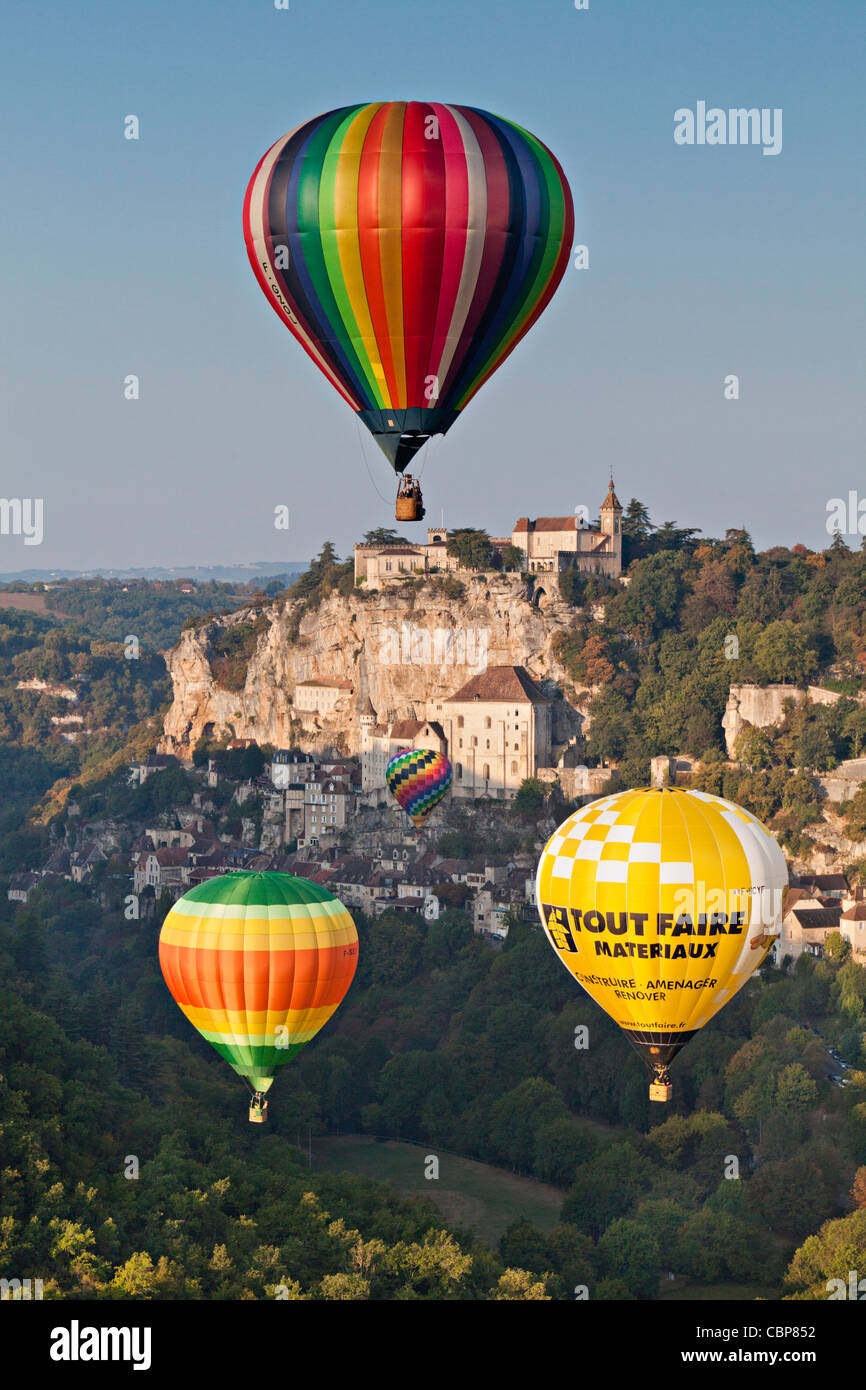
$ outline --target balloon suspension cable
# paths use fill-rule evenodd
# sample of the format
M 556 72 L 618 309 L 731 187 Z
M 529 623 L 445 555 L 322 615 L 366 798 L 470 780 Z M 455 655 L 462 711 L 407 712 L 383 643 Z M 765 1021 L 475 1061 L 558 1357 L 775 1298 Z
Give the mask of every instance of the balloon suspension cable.
M 420 481 L 425 469 L 429 451 L 435 437 L 430 435 L 422 448 L 419 455 L 421 462 L 420 467 L 415 476 Z
M 356 413 L 355 419 L 358 436 L 359 447 L 362 459 L 372 485 L 380 499 L 384 504 L 389 505 L 389 499 L 382 494 L 377 485 L 369 466 L 364 448 L 363 439 L 359 421 Z

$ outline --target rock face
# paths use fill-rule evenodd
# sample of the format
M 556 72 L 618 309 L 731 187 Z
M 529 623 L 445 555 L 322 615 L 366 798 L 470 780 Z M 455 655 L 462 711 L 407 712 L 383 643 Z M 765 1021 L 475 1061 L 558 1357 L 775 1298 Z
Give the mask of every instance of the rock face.
M 784 704 L 787 699 L 801 704 L 807 695 L 814 704 L 834 704 L 842 697 L 839 693 L 812 686 L 806 691 L 790 685 L 731 685 L 722 724 L 725 733 L 728 756 L 733 757 L 736 740 L 745 726 L 750 725 L 761 728 L 779 724 L 784 716 Z
M 462 598 L 448 598 L 433 582 L 418 590 L 394 585 L 367 595 L 357 591 L 346 597 L 332 594 L 314 612 L 304 613 L 300 604 L 277 604 L 257 610 L 266 619 L 247 667 L 244 689 L 234 692 L 216 684 L 209 655 L 217 638 L 234 625 L 250 621 L 252 613 L 247 609 L 187 631 L 165 657 L 173 685 L 173 701 L 165 720 L 161 751 L 188 756 L 199 738 L 229 734 L 277 746 L 358 754 L 361 738 L 360 718 L 371 702 L 379 724 L 402 718 L 426 717 L 426 703 L 449 696 L 488 665 L 521 665 L 539 682 L 569 682 L 552 651 L 553 639 L 571 624 L 575 613 L 550 585 L 541 598 L 530 595 L 520 575 L 483 575 L 466 578 Z M 299 709 L 295 690 L 304 681 L 347 681 L 331 710 Z M 560 698 L 554 704 L 554 743 L 561 751 L 581 733 L 581 714 Z M 590 692 L 577 695 L 578 708 Z M 545 693 L 556 695 L 551 683 Z

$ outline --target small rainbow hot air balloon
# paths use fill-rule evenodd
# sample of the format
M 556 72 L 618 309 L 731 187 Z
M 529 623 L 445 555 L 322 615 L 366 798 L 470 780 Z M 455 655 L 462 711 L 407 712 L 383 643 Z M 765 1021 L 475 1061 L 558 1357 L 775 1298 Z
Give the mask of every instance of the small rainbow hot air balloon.
M 445 755 L 434 750 L 422 749 L 401 750 L 387 764 L 386 779 L 389 789 L 403 810 L 410 816 L 416 828 L 420 828 L 435 807 L 442 799 L 452 782 L 452 770 L 450 762 Z
M 275 1072 L 312 1039 L 339 1006 L 352 981 L 358 961 L 358 935 L 352 918 L 343 904 L 326 889 L 306 879 L 278 872 L 233 872 L 208 879 L 180 898 L 168 913 L 160 932 L 159 951 L 160 965 L 169 991 L 187 1018 L 255 1092 L 249 1119 L 261 1123 L 268 1107 L 264 1095 L 272 1084 Z

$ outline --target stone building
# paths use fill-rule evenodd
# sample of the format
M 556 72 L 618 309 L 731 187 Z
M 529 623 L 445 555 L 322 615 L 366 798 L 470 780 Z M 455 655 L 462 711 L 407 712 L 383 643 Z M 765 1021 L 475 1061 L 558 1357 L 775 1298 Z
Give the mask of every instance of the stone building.
M 582 525 L 579 516 L 541 517 L 533 520 L 523 516 L 516 522 L 510 543 L 524 552 L 526 569 L 533 573 L 560 573 L 571 568 L 584 572 L 618 577 L 622 570 L 622 508 L 616 496 L 612 477 L 608 492 L 600 508 L 600 531 Z
M 384 787 L 387 764 L 396 753 L 406 748 L 429 748 L 449 756 L 453 769 L 452 795 L 466 797 L 487 796 L 498 798 L 514 796 L 524 778 L 534 777 L 539 768 L 552 764 L 552 704 L 522 666 L 493 666 L 471 679 L 445 700 L 427 701 L 427 719 L 403 719 L 381 726 L 369 698 L 360 713 L 362 789 L 365 794 Z
M 470 680 L 447 700 L 428 703 L 428 714 L 443 730 L 453 768 L 452 792 L 455 796 L 503 798 L 513 796 L 524 779 L 534 777 L 538 768 L 552 763 L 552 704 L 522 666 L 492 666 Z
M 781 962 L 786 956 L 795 961 L 804 952 L 819 958 L 823 955 L 826 937 L 832 932 L 839 932 L 848 942 L 856 957 L 862 960 L 866 950 L 866 904 L 863 887 L 850 888 L 845 874 L 801 874 L 798 884 L 787 892 L 779 940 L 774 949 L 776 961 Z
M 427 543 L 406 542 L 398 540 L 385 544 L 355 544 L 354 549 L 355 583 L 363 581 L 368 588 L 379 587 L 382 582 L 415 573 L 443 572 L 459 568 L 459 560 L 446 554 L 447 528 L 430 526 L 427 530 Z
M 429 720 L 405 719 L 380 725 L 371 703 L 368 697 L 359 719 L 361 730 L 361 792 L 369 792 L 386 786 L 386 771 L 388 763 L 399 751 L 411 748 L 427 748 L 447 754 L 447 741 L 440 724 Z
M 332 714 L 341 700 L 347 700 L 353 689 L 351 681 L 338 678 L 320 678 L 302 681 L 296 685 L 294 693 L 294 705 L 297 711 L 325 715 Z
M 304 842 L 316 844 L 323 839 L 335 836 L 346 826 L 350 814 L 354 807 L 354 794 L 350 782 L 337 778 L 321 777 L 304 784 Z

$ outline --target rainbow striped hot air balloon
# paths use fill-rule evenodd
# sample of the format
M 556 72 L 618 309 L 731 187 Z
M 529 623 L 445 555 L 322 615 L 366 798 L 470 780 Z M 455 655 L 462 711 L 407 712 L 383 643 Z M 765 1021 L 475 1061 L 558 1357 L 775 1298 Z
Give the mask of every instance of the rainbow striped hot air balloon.
M 159 944 L 160 964 L 168 989 L 186 1017 L 260 1097 L 271 1087 L 275 1073 L 312 1039 L 338 1007 L 352 982 L 358 959 L 358 937 L 354 922 L 343 904 L 324 888 L 308 880 L 277 872 L 230 872 L 207 880 L 177 900 L 163 923 Z
M 280 318 L 374 436 L 398 474 L 432 434 L 444 434 L 490 375 L 497 369 L 546 308 L 567 267 L 575 227 L 571 193 L 558 161 L 535 136 L 504 118 L 476 108 L 432 102 L 391 101 L 344 106 L 308 121 L 277 141 L 260 160 L 247 189 L 243 216 L 246 247 L 259 284 Z
M 410 816 L 416 828 L 420 827 L 445 795 L 452 781 L 452 770 L 450 762 L 444 754 L 428 749 L 410 749 L 398 752 L 389 762 L 386 769 L 386 779 L 389 789 L 401 807 Z

